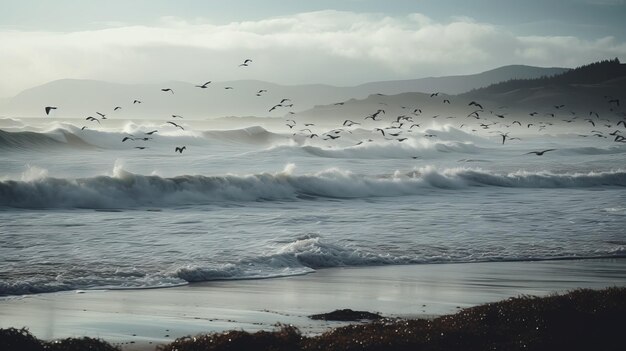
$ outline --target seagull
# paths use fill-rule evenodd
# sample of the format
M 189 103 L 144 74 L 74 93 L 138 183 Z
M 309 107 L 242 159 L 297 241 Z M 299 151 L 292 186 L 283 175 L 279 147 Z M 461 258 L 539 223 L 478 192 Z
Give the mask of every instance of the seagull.
M 136 100 L 133 101 L 133 104 L 140 104 L 143 102 L 139 100 L 134 99 Z
M 343 105 L 346 103 L 344 102 L 339 102 L 337 103 L 333 104 L 335 105 Z
M 238 66 L 242 67 L 241 66 L 247 67 L 252 61 L 251 59 L 245 59 L 243 63 Z
M 502 136 L 502 144 L 504 144 L 506 139 L 507 138 L 509 133 L 507 132 L 508 133 L 503 133 L 499 134 Z
M 184 150 L 186 149 L 186 146 L 181 146 L 183 147 L 175 147 L 175 152 L 179 152 L 181 155 L 183 151 Z
M 116 111 L 122 108 L 123 107 L 117 106 L 112 110 Z
M 93 121 L 95 121 L 99 123 L 100 125 L 100 121 L 97 118 L 90 116 L 86 118 L 86 120 Z
M 179 128 L 183 130 L 185 129 L 181 126 L 173 122 L 169 121 L 167 122 L 165 122 Z
M 106 119 L 105 115 L 106 117 L 106 115 L 99 112 L 96 112 L 96 114 L 100 115 L 102 119 Z
M 173 95 L 174 93 L 174 91 L 170 88 L 164 88 L 162 89 L 160 90 L 164 92 L 168 92 L 168 91 L 172 93 Z
M 379 131 L 381 132 L 384 137 L 385 135 L 385 133 L 383 129 L 379 128 L 375 128 L 374 131 Z
M 525 155 L 530 154 L 536 154 L 538 156 L 542 156 L 545 152 L 557 150 L 555 149 L 545 149 L 547 150 L 539 151 L 532 151 L 525 154 Z
M 285 98 L 281 100 L 280 103 L 281 104 L 288 101 L 292 101 L 288 98 Z
M 152 130 L 154 131 L 146 132 L 144 133 L 147 135 L 152 135 L 157 132 L 159 131 L 157 130 Z
M 45 107 L 46 116 L 47 115 L 49 115 L 50 111 L 58 108 L 53 106 L 52 106 L 49 106 Z
M 134 148 L 142 150 L 148 148 L 144 146 L 137 146 Z
M 125 142 L 127 140 L 135 140 L 134 138 L 126 136 L 126 138 L 125 136 L 122 140 L 122 142 Z
M 84 126 L 80 129 L 82 130 L 87 129 L 87 126 Z
M 208 81 L 203 84 L 201 85 L 196 85 L 194 86 L 202 89 L 206 89 L 209 83 L 210 85 L 211 81 Z
M 223 89 L 230 90 L 235 89 L 233 87 L 229 86 L 228 86 Z
M 469 106 L 473 106 L 471 105 L 478 107 L 479 109 L 483 109 L 483 106 L 475 101 L 471 101 L 468 105 Z
M 361 124 L 350 120 L 345 120 L 343 124 L 343 126 L 347 126 L 349 127 L 353 125 L 356 125 Z
M 272 112 L 274 110 L 278 107 L 282 107 L 284 105 L 278 104 L 276 105 L 274 105 L 271 109 L 270 108 L 268 112 Z
M 444 103 L 450 104 L 450 101 L 448 99 L 444 99 L 443 102 Z
M 173 114 L 172 117 L 175 118 L 181 118 L 182 120 L 183 117 L 179 115 Z
M 439 95 L 439 92 L 434 93 L 430 94 L 430 97 L 434 97 Z

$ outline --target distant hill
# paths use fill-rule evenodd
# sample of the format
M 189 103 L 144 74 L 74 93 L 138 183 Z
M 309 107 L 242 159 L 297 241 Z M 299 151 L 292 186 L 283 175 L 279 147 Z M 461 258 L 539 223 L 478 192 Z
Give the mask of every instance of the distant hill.
M 445 123 L 447 119 L 460 118 L 466 123 L 475 121 L 466 117 L 472 111 L 480 109 L 481 116 L 488 119 L 499 120 L 495 115 L 512 116 L 525 120 L 541 120 L 551 115 L 558 121 L 576 116 L 584 118 L 596 113 L 604 119 L 613 121 L 622 120 L 626 117 L 626 66 L 617 60 L 608 60 L 583 66 L 554 75 L 531 79 L 515 79 L 491 85 L 458 95 L 439 94 L 435 96 L 425 93 L 405 93 L 389 95 L 373 94 L 364 99 L 351 99 L 340 105 L 330 104 L 317 106 L 312 109 L 298 113 L 297 117 L 304 121 L 335 123 L 348 119 L 364 124 L 373 125 L 371 121 L 365 121 L 364 117 L 370 115 L 379 109 L 385 110 L 384 120 L 404 115 L 413 116 L 416 121 L 427 123 Z M 472 101 L 478 102 L 483 108 L 468 105 Z M 530 112 L 537 112 L 534 119 L 529 116 Z M 620 100 L 619 106 L 615 100 Z
M 458 96 L 467 99 L 491 101 L 498 104 L 503 104 L 514 107 L 547 108 L 557 105 L 564 105 L 569 110 L 582 110 L 600 109 L 612 112 L 619 110 L 617 105 L 611 106 L 606 102 L 612 98 L 617 98 L 623 101 L 626 97 L 626 64 L 621 64 L 617 58 L 589 64 L 552 76 L 530 79 L 514 79 L 494 84 L 487 87 L 472 90 Z
M 52 105 L 59 107 L 53 114 L 66 117 L 85 117 L 100 112 L 112 117 L 127 118 L 169 118 L 173 113 L 188 118 L 200 119 L 224 116 L 246 116 L 279 117 L 285 115 L 290 111 L 305 111 L 317 105 L 331 104 L 351 99 L 362 99 L 372 94 L 379 93 L 390 95 L 408 92 L 432 93 L 436 91 L 449 94 L 456 94 L 514 78 L 534 78 L 566 72 L 566 68 L 546 68 L 512 65 L 472 75 L 428 78 L 379 82 L 374 82 L 352 87 L 340 87 L 318 84 L 289 86 L 260 81 L 250 80 L 210 83 L 206 89 L 200 89 L 187 82 L 167 82 L 160 84 L 122 84 L 91 80 L 63 79 L 25 90 L 14 97 L 0 102 L 0 114 L 12 117 L 44 117 L 43 107 Z M 270 112 L 270 108 L 284 98 L 291 98 L 292 107 L 280 107 Z M 172 88 L 176 93 L 162 92 L 161 88 Z M 135 99 L 141 100 L 142 104 L 132 104 Z M 120 110 L 113 112 L 115 106 L 122 106 Z M 259 90 L 268 90 L 258 96 Z
M 451 95 L 455 95 L 467 92 L 474 89 L 490 86 L 495 83 L 513 80 L 538 78 L 557 75 L 568 71 L 570 69 L 564 68 L 544 68 L 521 65 L 508 65 L 477 74 L 439 77 L 432 77 L 419 79 L 366 83 L 356 88 L 365 88 L 370 94 L 378 92 L 386 94 L 397 94 L 407 92 L 421 92 L 426 93 L 439 92 Z

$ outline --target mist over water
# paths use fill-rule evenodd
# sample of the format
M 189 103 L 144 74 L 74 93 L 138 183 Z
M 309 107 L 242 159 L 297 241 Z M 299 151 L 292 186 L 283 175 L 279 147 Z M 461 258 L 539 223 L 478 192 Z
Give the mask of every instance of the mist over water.
M 115 121 L 104 127 L 83 129 L 75 120 L 42 121 L 15 118 L 2 120 L 0 135 L 0 241 L 0 296 L 81 289 L 163 287 L 208 280 L 265 278 L 309 273 L 325 267 L 607 257 L 626 257 L 626 240 L 623 229 L 626 224 L 626 145 L 599 138 L 581 138 L 576 130 L 561 130 L 549 135 L 526 132 L 521 141 L 502 142 L 500 135 L 470 132 L 443 122 L 429 124 L 405 133 L 406 141 L 390 140 L 364 126 L 355 126 L 335 141 L 295 134 L 280 121 L 261 125 L 239 124 L 215 130 L 209 121 L 185 121 L 185 131 L 154 121 Z M 125 136 L 142 136 L 154 129 L 160 130 L 147 140 L 122 140 Z M 321 135 L 333 127 L 319 125 L 310 127 Z M 527 152 L 554 148 L 541 157 Z M 173 148 L 185 145 L 184 153 L 175 153 Z

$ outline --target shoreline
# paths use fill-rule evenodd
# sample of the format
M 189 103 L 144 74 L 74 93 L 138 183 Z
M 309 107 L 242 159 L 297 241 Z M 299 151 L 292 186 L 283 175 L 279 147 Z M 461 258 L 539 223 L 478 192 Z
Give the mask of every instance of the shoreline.
M 180 337 L 202 333 L 242 330 L 253 332 L 261 330 L 274 330 L 275 323 L 289 324 L 299 328 L 303 335 L 316 335 L 347 323 L 309 320 L 309 315 L 346 308 L 380 313 L 387 317 L 416 318 L 435 317 L 454 313 L 461 309 L 523 295 L 544 296 L 556 292 L 563 292 L 579 288 L 597 289 L 614 286 L 626 286 L 626 258 L 601 259 L 433 264 L 393 266 L 329 268 L 305 275 L 268 279 L 206 282 L 162 289 L 108 290 L 51 293 L 14 298 L 0 299 L 0 328 L 27 327 L 36 337 L 46 340 L 86 336 L 100 338 L 122 346 L 127 350 L 142 350 L 157 344 L 166 344 Z

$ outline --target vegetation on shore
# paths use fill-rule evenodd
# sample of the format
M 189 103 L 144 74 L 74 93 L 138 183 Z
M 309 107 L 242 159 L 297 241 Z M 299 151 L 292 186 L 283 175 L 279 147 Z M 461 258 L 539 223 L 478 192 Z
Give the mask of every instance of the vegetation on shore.
M 298 329 L 292 326 L 282 325 L 275 331 L 261 331 L 253 333 L 233 331 L 180 338 L 169 344 L 156 347 L 160 351 L 254 350 L 510 350 L 622 350 L 626 311 L 626 287 L 615 287 L 602 290 L 579 289 L 566 294 L 543 297 L 522 296 L 466 309 L 453 315 L 449 315 L 430 320 L 381 319 L 367 324 L 352 325 L 335 329 L 318 336 L 309 337 L 302 335 Z M 67 351 L 81 350 L 108 351 L 117 349 L 103 341 L 87 338 L 46 342 L 35 339 L 25 329 L 0 329 L 0 350 L 50 350 Z

